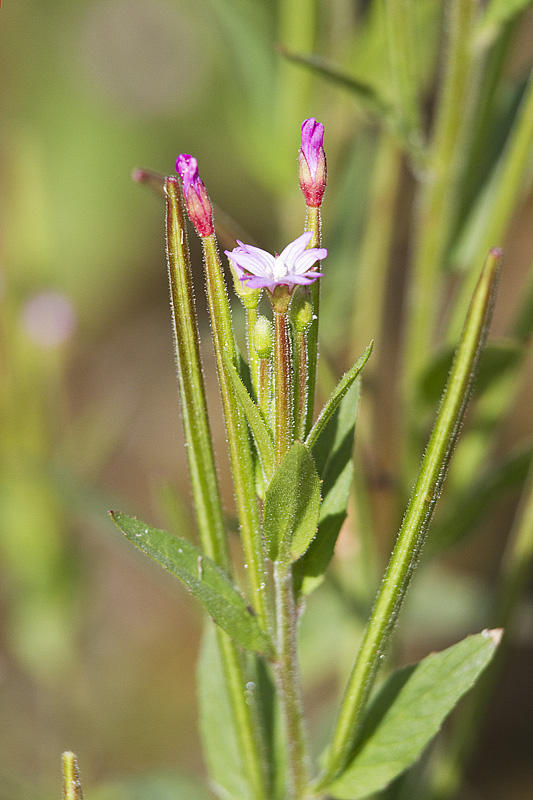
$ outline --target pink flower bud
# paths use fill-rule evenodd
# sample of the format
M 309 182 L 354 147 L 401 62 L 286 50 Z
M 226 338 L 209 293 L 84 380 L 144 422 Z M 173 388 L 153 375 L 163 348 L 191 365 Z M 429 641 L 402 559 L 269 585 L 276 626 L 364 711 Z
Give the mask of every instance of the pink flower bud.
M 197 159 L 187 154 L 180 154 L 176 162 L 176 169 L 182 181 L 186 207 L 190 219 L 200 237 L 206 237 L 214 233 L 212 207 L 205 186 L 198 173 Z
M 301 146 L 299 152 L 299 176 L 300 186 L 308 206 L 320 207 L 326 184 L 326 160 L 323 146 L 324 126 L 313 118 L 308 118 L 302 124 Z

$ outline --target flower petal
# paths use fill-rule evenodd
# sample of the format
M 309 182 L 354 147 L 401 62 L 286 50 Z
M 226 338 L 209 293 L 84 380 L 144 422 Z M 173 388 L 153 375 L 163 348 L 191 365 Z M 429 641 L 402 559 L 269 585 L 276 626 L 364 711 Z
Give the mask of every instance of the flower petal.
M 264 258 L 251 253 L 246 252 L 241 248 L 237 248 L 230 252 L 226 251 L 226 254 L 236 266 L 257 276 L 272 277 L 272 271 L 269 262 Z
M 295 260 L 307 247 L 310 242 L 313 235 L 312 231 L 308 231 L 286 246 L 279 256 L 279 259 L 287 266 L 287 270 L 290 271 Z
M 327 256 L 327 250 L 323 248 L 312 248 L 306 250 L 295 259 L 292 269 L 296 274 L 302 274 L 311 269 L 316 262 L 325 259 Z

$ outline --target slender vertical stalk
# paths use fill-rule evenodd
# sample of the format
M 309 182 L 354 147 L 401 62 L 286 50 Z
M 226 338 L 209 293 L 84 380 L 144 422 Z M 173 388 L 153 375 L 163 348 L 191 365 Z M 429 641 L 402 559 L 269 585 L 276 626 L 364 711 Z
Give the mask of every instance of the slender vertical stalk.
M 415 38 L 414 19 L 416 0 L 385 0 L 384 5 L 386 24 L 391 77 L 395 87 L 395 95 L 394 100 L 396 115 L 402 135 L 413 147 L 420 146 L 421 134 L 419 99 L 420 83 L 416 58 L 417 50 Z
M 237 354 L 224 278 L 214 235 L 202 237 L 205 261 L 206 283 L 213 338 L 233 476 L 237 510 L 241 527 L 241 535 L 247 566 L 253 606 L 265 630 L 269 629 L 268 611 L 265 592 L 266 579 L 263 547 L 255 488 L 253 465 L 247 428 L 243 412 L 233 395 L 232 386 L 227 374 L 224 361 L 225 354 L 237 365 Z
M 396 622 L 413 573 L 416 567 L 459 431 L 470 394 L 480 355 L 490 323 L 501 254 L 496 250 L 488 257 L 474 294 L 432 434 L 422 461 L 418 478 L 410 500 L 360 647 L 341 706 L 332 742 L 328 750 L 326 765 L 318 786 L 325 786 L 346 766 L 361 724 L 363 713 L 391 632 Z
M 307 389 L 305 423 L 305 437 L 310 432 L 313 422 L 316 386 L 318 350 L 319 314 L 320 298 L 320 279 L 316 279 L 310 288 L 313 316 L 307 335 Z M 320 208 L 307 206 L 305 226 L 305 231 L 312 231 L 313 236 L 309 244 L 309 248 L 318 248 L 321 244 L 321 223 Z
M 303 331 L 294 330 L 294 354 L 293 358 L 294 378 L 293 382 L 294 388 L 294 422 L 295 438 L 303 441 L 305 437 L 305 424 L 307 405 L 307 369 L 308 365 L 307 354 L 307 340 L 306 333 Z
M 257 400 L 259 395 L 259 371 L 260 367 L 259 362 L 260 360 L 257 354 L 252 340 L 257 318 L 257 306 L 253 307 L 246 307 L 246 337 L 248 358 L 248 362 L 250 370 L 251 383 Z
M 448 20 L 447 43 L 442 86 L 431 143 L 427 178 L 421 189 L 417 212 L 411 283 L 408 300 L 409 309 L 404 372 L 405 409 L 412 409 L 418 379 L 433 339 L 436 315 L 434 298 L 438 296 L 438 283 L 453 218 L 464 137 L 467 102 L 470 84 L 475 0 L 451 0 L 447 15 Z
M 167 179 L 165 183 L 167 202 L 166 228 L 167 238 L 167 255 L 175 351 L 177 359 L 180 394 L 190 473 L 202 546 L 207 555 L 226 570 L 231 569 L 212 445 L 200 356 L 199 339 L 192 287 L 192 279 L 180 189 L 176 179 Z M 262 758 L 259 727 L 255 712 L 247 701 L 245 690 L 246 681 L 240 655 L 235 645 L 225 633 L 217 628 L 217 641 L 239 742 L 246 770 L 257 797 L 266 799 L 266 771 Z
M 67 751 L 62 754 L 63 790 L 63 800 L 83 800 L 83 796 L 77 757 L 73 752 Z
M 292 418 L 292 386 L 290 340 L 287 313 L 274 310 L 274 387 L 275 409 L 275 434 L 276 456 L 277 464 L 281 463 L 292 442 L 293 429 Z
M 271 416 L 271 408 L 270 404 L 271 398 L 271 371 L 270 358 L 260 358 L 259 363 L 258 403 L 263 415 L 264 419 L 268 422 Z
M 305 797 L 308 780 L 308 761 L 298 663 L 297 644 L 297 612 L 295 607 L 292 571 L 288 559 L 281 559 L 274 564 L 274 579 L 276 595 L 277 637 L 277 659 L 275 667 L 285 725 L 288 751 L 288 768 L 290 784 L 288 794 L 288 800 L 298 800 Z

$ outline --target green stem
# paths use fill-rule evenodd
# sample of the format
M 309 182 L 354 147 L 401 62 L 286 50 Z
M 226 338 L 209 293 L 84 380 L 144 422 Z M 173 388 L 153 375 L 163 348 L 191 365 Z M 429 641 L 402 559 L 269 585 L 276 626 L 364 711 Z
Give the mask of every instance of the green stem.
M 326 786 L 344 768 L 350 757 L 361 723 L 363 713 L 391 632 L 396 622 L 412 575 L 415 570 L 458 434 L 469 397 L 479 358 L 490 321 L 501 254 L 493 251 L 486 262 L 473 297 L 437 418 L 420 469 L 419 475 L 404 518 L 354 665 L 341 706 L 333 739 L 328 754 L 325 770 L 319 785 Z
M 291 364 L 290 341 L 288 319 L 287 313 L 274 310 L 274 387 L 275 409 L 275 434 L 276 458 L 278 465 L 282 461 L 291 444 L 293 431 L 292 416 L 292 387 Z
M 214 235 L 202 238 L 205 261 L 206 283 L 214 346 L 234 483 L 237 510 L 241 527 L 241 533 L 254 609 L 265 630 L 269 630 L 268 612 L 265 592 L 266 578 L 263 547 L 255 487 L 254 474 L 248 431 L 242 409 L 235 400 L 231 382 L 225 368 L 225 356 L 229 357 L 237 368 L 237 354 L 224 278 Z
M 419 101 L 419 93 L 420 83 L 416 59 L 417 49 L 415 40 L 414 21 L 414 11 L 416 0 L 385 0 L 385 10 L 391 79 L 395 85 L 395 111 L 402 136 L 414 146 L 420 147 L 422 138 L 421 131 Z
M 277 658 L 275 667 L 286 732 L 288 752 L 289 790 L 287 796 L 289 800 L 298 800 L 305 797 L 308 780 L 308 762 L 298 664 L 297 643 L 297 613 L 294 600 L 294 592 L 291 567 L 288 559 L 274 563 L 274 579 L 276 594 L 277 626 Z
M 310 289 L 313 317 L 307 333 L 307 360 L 308 364 L 307 383 L 306 409 L 304 435 L 308 435 L 313 423 L 316 387 L 318 351 L 319 314 L 320 298 L 320 279 L 316 279 Z M 309 244 L 309 248 L 319 248 L 321 244 L 321 223 L 320 208 L 307 207 L 305 227 L 305 231 L 311 231 L 313 236 Z
M 295 438 L 303 441 L 305 437 L 305 418 L 307 406 L 307 338 L 305 332 L 294 330 L 294 357 L 293 361 L 294 373 L 294 416 Z
M 448 13 L 448 37 L 442 87 L 430 149 L 429 172 L 421 189 L 416 224 L 411 284 L 409 292 L 409 307 L 405 365 L 403 369 L 405 408 L 413 410 L 419 376 L 427 359 L 428 349 L 433 341 L 436 317 L 435 300 L 438 295 L 438 284 L 453 219 L 464 136 L 471 72 L 471 46 L 474 23 L 474 0 L 452 0 Z
M 271 367 L 270 358 L 260 358 L 259 363 L 258 403 L 267 424 L 271 423 Z
M 260 360 L 253 344 L 253 336 L 258 314 L 257 307 L 246 307 L 246 336 L 248 359 L 251 381 L 255 394 L 257 400 L 259 396 L 259 371 L 260 367 L 259 362 Z
M 210 431 L 200 355 L 199 339 L 192 287 L 192 277 L 180 189 L 176 180 L 167 179 L 165 186 L 167 201 L 167 255 L 173 328 L 181 402 L 191 480 L 202 546 L 207 555 L 227 571 L 231 570 Z M 255 713 L 248 703 L 245 688 L 246 681 L 239 651 L 228 636 L 217 627 L 217 641 L 229 694 L 233 717 L 244 763 L 257 798 L 267 798 L 266 771 L 263 763 L 259 724 Z
M 78 763 L 76 755 L 72 752 L 69 751 L 62 753 L 63 792 L 63 800 L 83 800 L 83 796 Z

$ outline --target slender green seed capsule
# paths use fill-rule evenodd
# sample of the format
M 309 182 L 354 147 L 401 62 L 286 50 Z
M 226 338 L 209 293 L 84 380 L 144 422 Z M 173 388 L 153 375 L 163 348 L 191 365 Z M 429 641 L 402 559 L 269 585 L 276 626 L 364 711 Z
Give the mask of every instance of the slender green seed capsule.
M 73 752 L 67 751 L 62 754 L 63 788 L 63 796 L 64 800 L 83 800 L 82 790 L 77 757 Z
M 290 319 L 296 331 L 300 333 L 305 332 L 311 323 L 313 318 L 313 307 L 307 294 L 299 290 L 294 293 L 290 307 L 289 313 Z
M 271 356 L 273 344 L 272 337 L 272 324 L 268 318 L 260 314 L 257 319 L 253 333 L 253 345 L 257 354 L 260 359 L 267 359 Z

